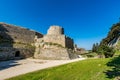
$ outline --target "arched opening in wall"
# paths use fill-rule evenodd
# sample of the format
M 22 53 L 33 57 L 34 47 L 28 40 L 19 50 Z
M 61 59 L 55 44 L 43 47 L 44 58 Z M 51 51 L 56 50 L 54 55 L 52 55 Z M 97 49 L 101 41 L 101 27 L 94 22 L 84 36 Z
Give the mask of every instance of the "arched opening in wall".
M 20 51 L 16 51 L 15 53 L 15 57 L 20 57 Z

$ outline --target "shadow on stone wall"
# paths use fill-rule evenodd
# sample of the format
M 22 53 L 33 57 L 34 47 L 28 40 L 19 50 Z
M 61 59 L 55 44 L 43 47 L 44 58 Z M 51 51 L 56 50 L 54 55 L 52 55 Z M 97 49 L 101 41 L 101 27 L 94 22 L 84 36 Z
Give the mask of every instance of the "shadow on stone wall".
M 7 30 L 5 26 L 7 25 L 5 25 L 0 23 L 0 61 L 3 60 L 14 59 L 14 54 L 12 53 L 13 51 L 11 50 L 15 50 L 13 47 L 13 40 L 11 36 L 9 35 L 9 31 Z
M 107 66 L 111 67 L 112 69 L 106 71 L 105 73 L 107 76 L 107 78 L 111 79 L 116 78 L 116 80 L 120 80 L 120 56 L 113 58 L 109 63 L 108 61 Z
M 4 23 L 0 23 L 0 60 L 4 60 L 17 59 L 32 57 L 34 54 L 35 50 L 35 46 L 30 44 L 34 43 L 34 39 L 37 34 L 38 37 L 42 37 L 42 34 L 32 31 L 29 30 L 24 28 L 19 27 L 12 25 L 11 25 Z
M 13 41 L 12 37 L 8 34 L 9 32 L 4 26 L 4 24 L 0 24 L 0 47 L 13 47 Z

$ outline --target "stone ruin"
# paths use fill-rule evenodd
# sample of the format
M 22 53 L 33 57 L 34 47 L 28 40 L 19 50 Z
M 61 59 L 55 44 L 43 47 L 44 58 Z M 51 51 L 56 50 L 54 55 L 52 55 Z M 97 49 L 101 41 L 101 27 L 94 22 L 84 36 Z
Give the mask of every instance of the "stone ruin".
M 0 60 L 4 60 L 15 59 L 26 58 L 33 57 L 34 55 L 35 50 L 34 41 L 35 36 L 39 37 L 39 38 L 41 37 L 42 39 L 43 35 L 43 34 L 40 33 L 29 29 L 20 27 L 13 25 L 4 23 L 0 23 Z
M 0 60 L 18 59 L 19 58 L 27 58 L 32 57 L 40 59 L 70 59 L 77 58 L 77 54 L 76 56 L 73 52 L 74 48 L 73 44 L 74 45 L 73 39 L 70 38 L 64 35 L 64 29 L 58 26 L 51 26 L 48 31 L 46 35 L 41 34 L 41 33 L 28 29 L 12 25 L 4 23 L 0 23 Z
M 47 35 L 46 35 L 43 37 L 44 39 L 43 38 L 44 42 L 48 42 L 60 44 L 61 46 L 72 49 L 74 48 L 73 44 L 74 45 L 73 39 L 70 38 L 65 35 L 64 34 L 64 29 L 58 26 L 50 26 L 50 28 L 48 30 Z
M 77 58 L 77 55 L 73 53 L 74 45 L 73 39 L 70 38 L 65 35 L 64 34 L 64 29 L 62 27 L 56 26 L 50 26 L 49 30 L 48 28 L 47 34 L 42 37 L 44 38 L 37 38 L 36 36 L 35 40 L 36 44 L 35 42 L 36 49 L 34 57 L 36 58 L 45 59 L 72 59 Z

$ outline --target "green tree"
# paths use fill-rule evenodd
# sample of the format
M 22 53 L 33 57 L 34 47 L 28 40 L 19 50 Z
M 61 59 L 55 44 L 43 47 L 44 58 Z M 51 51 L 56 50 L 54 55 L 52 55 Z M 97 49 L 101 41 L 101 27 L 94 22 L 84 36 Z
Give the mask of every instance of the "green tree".
M 104 58 L 112 57 L 114 55 L 115 51 L 113 47 L 110 47 L 106 45 L 101 45 L 100 47 L 99 45 L 98 52 L 97 50 L 98 55 L 104 55 L 106 57 Z
M 97 52 L 99 45 L 98 43 L 94 43 L 92 48 L 92 52 Z
M 92 52 L 95 52 L 95 44 L 93 44 L 92 48 Z
M 109 32 L 106 38 L 105 38 L 101 41 L 100 45 L 107 45 L 113 40 L 116 38 L 118 38 L 120 35 L 120 22 L 118 23 L 112 25 L 114 26 L 111 27 Z

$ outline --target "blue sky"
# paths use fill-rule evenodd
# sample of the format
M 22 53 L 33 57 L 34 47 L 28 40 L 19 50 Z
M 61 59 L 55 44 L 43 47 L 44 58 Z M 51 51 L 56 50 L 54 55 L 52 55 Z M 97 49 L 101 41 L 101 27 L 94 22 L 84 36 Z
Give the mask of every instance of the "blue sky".
M 46 34 L 47 30 L 48 29 L 50 25 L 57 25 L 62 26 L 65 30 L 65 34 L 73 38 L 75 43 L 78 44 L 79 47 L 82 47 L 87 49 L 91 49 L 93 43 L 100 42 L 107 34 L 109 30 L 112 25 L 113 24 L 119 21 L 120 13 L 120 0 L 0 0 L 0 22 L 5 22 L 7 23 L 25 27 L 30 29 L 35 30 L 44 34 Z

